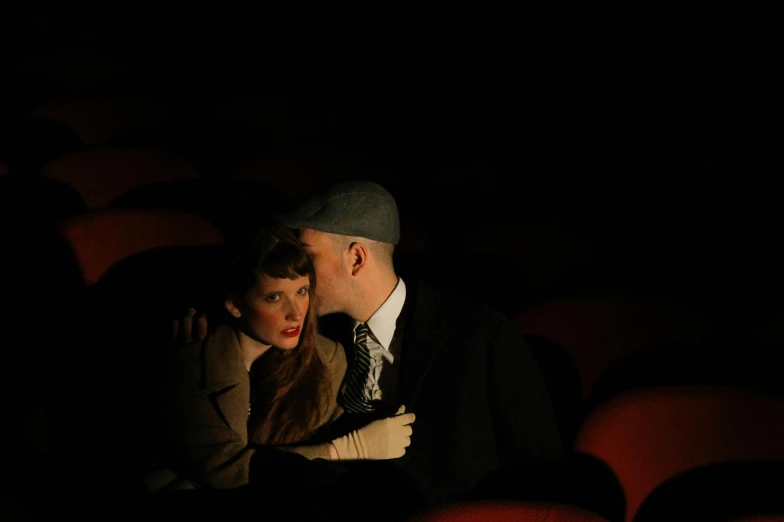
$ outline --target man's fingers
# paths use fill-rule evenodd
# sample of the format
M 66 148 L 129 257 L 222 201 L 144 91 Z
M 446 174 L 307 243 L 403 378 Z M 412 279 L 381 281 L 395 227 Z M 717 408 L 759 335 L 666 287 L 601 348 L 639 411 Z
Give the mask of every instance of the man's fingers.
M 192 341 L 193 331 L 193 319 L 196 314 L 196 310 L 193 308 L 188 308 L 180 319 L 179 322 L 179 326 L 178 341 L 182 343 L 189 343 Z
M 201 313 L 196 316 L 196 337 L 198 341 L 203 341 L 207 334 L 207 320 L 206 316 L 202 313 Z
M 190 343 L 192 340 L 192 316 L 188 315 L 182 318 L 181 322 L 180 337 L 180 341 L 183 343 Z
M 207 319 L 205 313 L 197 313 L 197 309 L 189 308 L 181 313 L 182 314 L 175 318 L 173 322 L 173 334 L 176 342 L 186 344 L 190 343 L 195 340 L 203 341 L 207 334 Z

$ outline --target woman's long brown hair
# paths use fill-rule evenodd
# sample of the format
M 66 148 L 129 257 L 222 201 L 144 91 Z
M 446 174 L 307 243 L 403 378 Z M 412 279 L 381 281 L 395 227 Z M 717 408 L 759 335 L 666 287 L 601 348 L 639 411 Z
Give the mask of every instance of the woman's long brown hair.
M 256 395 L 248 426 L 249 441 L 261 444 L 284 445 L 304 441 L 314 432 L 325 413 L 328 399 L 331 395 L 331 386 L 326 369 L 317 352 L 316 345 L 316 317 L 313 309 L 316 281 L 313 266 L 304 248 L 292 231 L 281 227 L 266 227 L 258 230 L 250 240 L 241 244 L 241 248 L 232 250 L 234 270 L 233 288 L 244 295 L 254 286 L 262 274 L 277 278 L 294 279 L 308 275 L 310 302 L 297 348 L 290 350 L 280 350 L 273 346 L 253 364 L 251 385 Z

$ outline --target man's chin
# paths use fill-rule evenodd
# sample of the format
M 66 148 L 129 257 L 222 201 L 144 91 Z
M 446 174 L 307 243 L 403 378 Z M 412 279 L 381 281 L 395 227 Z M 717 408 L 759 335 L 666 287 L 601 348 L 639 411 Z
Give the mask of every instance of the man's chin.
M 314 308 L 317 317 L 321 317 L 338 313 L 341 311 L 334 308 L 322 305 L 317 302 L 316 306 Z
M 320 317 L 331 314 L 337 312 L 326 305 L 323 300 L 318 298 L 317 295 L 316 300 L 314 307 L 315 312 L 317 317 Z
M 329 310 L 329 309 L 321 307 L 316 307 L 315 310 L 317 318 L 318 317 L 322 317 L 336 312 L 334 312 Z

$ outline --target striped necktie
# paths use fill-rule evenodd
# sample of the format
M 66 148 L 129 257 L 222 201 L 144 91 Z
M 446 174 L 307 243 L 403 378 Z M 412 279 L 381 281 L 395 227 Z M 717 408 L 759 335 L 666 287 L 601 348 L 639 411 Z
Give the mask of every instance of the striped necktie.
M 361 413 L 370 412 L 374 410 L 365 396 L 365 390 L 369 373 L 370 365 L 370 354 L 367 344 L 367 338 L 369 331 L 369 327 L 364 323 L 360 323 L 356 328 L 356 337 L 354 355 L 354 359 L 347 382 L 340 400 L 340 404 L 347 413 Z

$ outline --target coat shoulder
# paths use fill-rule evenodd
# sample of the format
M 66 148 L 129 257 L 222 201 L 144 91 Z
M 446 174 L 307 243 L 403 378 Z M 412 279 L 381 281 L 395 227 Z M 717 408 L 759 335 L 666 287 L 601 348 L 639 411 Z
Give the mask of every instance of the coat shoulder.
M 509 321 L 508 317 L 499 310 L 481 302 L 472 300 L 440 289 L 428 283 L 418 281 L 415 297 L 417 301 L 417 311 L 440 317 L 447 329 L 452 330 L 462 331 L 468 328 L 473 328 L 485 331 L 495 331 Z
M 338 342 L 320 334 L 316 334 L 316 346 L 318 354 L 323 363 L 328 366 L 333 366 L 340 363 L 341 359 L 345 363 L 345 354 L 343 346 Z

